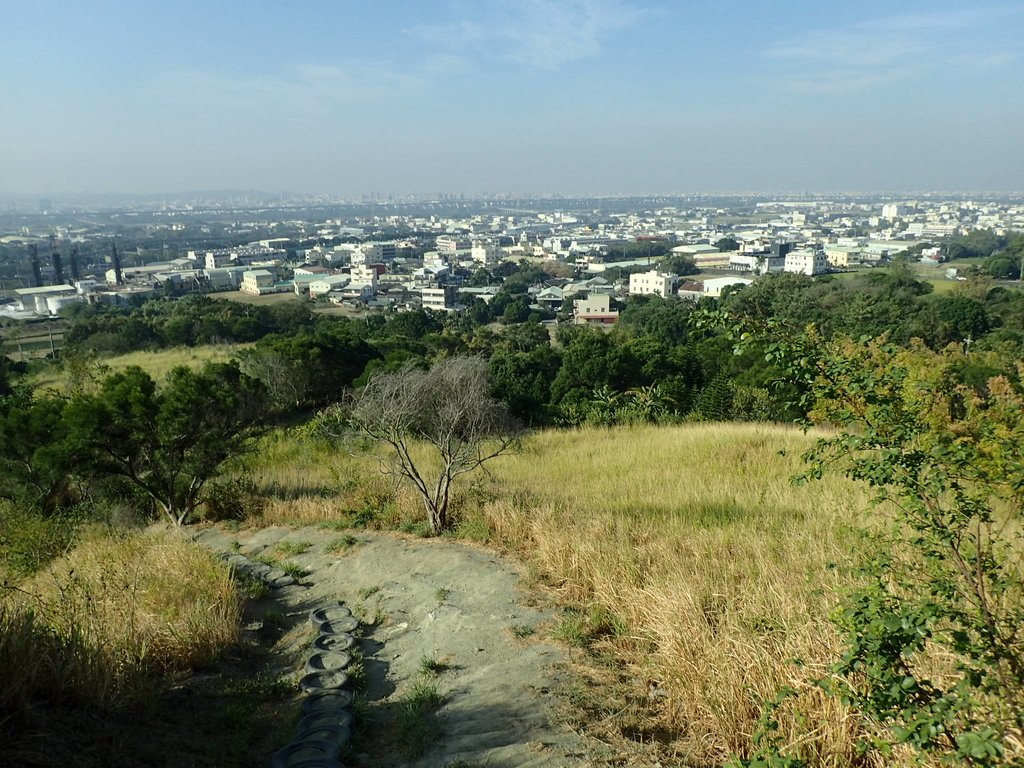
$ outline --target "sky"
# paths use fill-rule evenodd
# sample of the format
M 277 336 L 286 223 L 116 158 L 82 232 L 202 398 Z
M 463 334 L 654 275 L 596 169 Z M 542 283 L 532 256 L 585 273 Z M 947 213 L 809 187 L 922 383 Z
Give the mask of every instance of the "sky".
M 153 193 L 238 189 L 351 196 L 424 194 L 636 194 L 1024 190 L 1024 0 L 858 0 L 336 0 L 268 2 L 245 0 L 0 0 L 0 193 Z

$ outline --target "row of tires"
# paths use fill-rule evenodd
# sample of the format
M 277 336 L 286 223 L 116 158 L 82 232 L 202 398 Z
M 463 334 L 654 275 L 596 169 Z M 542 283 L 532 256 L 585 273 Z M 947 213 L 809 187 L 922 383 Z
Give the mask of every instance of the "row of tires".
M 259 580 L 272 589 L 277 589 L 295 584 L 295 578 L 284 571 L 263 563 L 252 561 L 240 554 L 223 555 L 227 563 L 237 572 Z
M 352 660 L 351 650 L 356 642 L 352 632 L 359 626 L 349 609 L 341 603 L 312 610 L 309 617 L 316 633 L 301 676 L 300 684 L 305 694 L 302 704 L 302 716 L 297 725 L 296 734 L 291 742 L 273 755 L 270 768 L 341 768 L 340 754 L 351 738 L 352 715 L 350 709 L 353 699 L 346 670 Z

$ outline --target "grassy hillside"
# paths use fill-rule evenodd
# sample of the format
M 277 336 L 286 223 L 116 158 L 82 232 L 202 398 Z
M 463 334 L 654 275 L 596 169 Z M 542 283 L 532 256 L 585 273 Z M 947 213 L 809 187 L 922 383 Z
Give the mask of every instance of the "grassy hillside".
M 829 565 L 842 560 L 852 541 L 845 527 L 868 505 L 867 497 L 839 478 L 811 487 L 794 487 L 789 478 L 800 470 L 799 455 L 810 439 L 798 430 L 728 423 L 676 427 L 541 433 L 529 441 L 524 452 L 496 465 L 499 496 L 483 505 L 484 518 L 500 540 L 518 549 L 579 613 L 575 626 L 558 628 L 565 639 L 609 651 L 629 665 L 629 676 L 657 694 L 656 704 L 624 727 L 662 735 L 668 749 L 699 764 L 718 764 L 730 754 L 747 752 L 762 702 L 786 684 L 799 686 L 813 715 L 809 723 L 783 718 L 782 726 L 816 764 L 851 760 L 855 745 L 843 712 L 800 680 L 823 670 L 836 639 L 826 617 L 841 577 Z M 802 670 L 790 661 L 802 659 Z
M 154 351 L 139 351 L 108 358 L 98 358 L 95 365 L 106 366 L 113 372 L 135 365 L 141 367 L 157 380 L 162 379 L 172 368 L 182 365 L 197 368 L 208 362 L 225 362 L 231 359 L 239 350 L 250 345 L 205 345 L 193 347 L 177 347 Z M 54 365 L 45 369 L 35 376 L 33 383 L 36 388 L 50 387 L 63 391 L 67 386 L 69 374 L 67 367 Z
M 812 716 L 804 722 L 783 711 L 782 728 L 789 741 L 800 742 L 813 765 L 848 765 L 855 751 L 856 725 L 838 705 L 804 682 L 825 668 L 836 640 L 826 615 L 842 578 L 832 564 L 843 561 L 854 540 L 847 527 L 868 507 L 868 496 L 840 477 L 798 488 L 789 479 L 801 469 L 800 453 L 813 438 L 791 428 L 745 424 L 696 424 L 679 426 L 541 431 L 527 438 L 520 453 L 493 461 L 490 476 L 461 489 L 458 508 L 461 535 L 511 548 L 572 610 L 555 635 L 614 663 L 626 685 L 620 689 L 596 678 L 591 690 L 580 690 L 577 705 L 591 721 L 605 718 L 633 740 L 661 741 L 664 752 L 700 765 L 716 765 L 733 753 L 748 753 L 762 701 L 786 684 L 798 687 Z M 337 522 L 415 529 L 422 510 L 407 491 L 393 492 L 368 455 L 323 449 L 278 435 L 268 439 L 253 469 L 257 489 L 273 493 L 263 512 L 264 522 Z

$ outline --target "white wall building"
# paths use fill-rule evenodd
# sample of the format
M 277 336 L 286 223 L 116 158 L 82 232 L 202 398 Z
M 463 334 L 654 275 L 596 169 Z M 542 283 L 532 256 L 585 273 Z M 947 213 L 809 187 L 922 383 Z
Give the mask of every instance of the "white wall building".
M 436 238 L 436 247 L 438 251 L 447 252 L 453 252 L 471 249 L 471 243 L 465 236 L 459 235 L 441 235 Z
M 824 254 L 829 265 L 834 268 L 843 269 L 861 264 L 862 248 L 860 245 L 849 245 L 827 244 L 824 247 Z
M 450 311 L 456 309 L 456 290 L 454 286 L 444 286 L 442 287 L 425 287 L 420 290 L 422 303 L 422 308 L 427 309 L 441 311 Z
M 470 253 L 471 259 L 475 262 L 485 266 L 491 265 L 497 263 L 500 257 L 500 252 L 498 247 L 491 242 L 481 241 L 475 241 L 472 246 Z
M 375 293 L 378 285 L 378 274 L 377 270 L 367 265 L 358 264 L 351 267 L 350 272 L 352 282 L 358 284 L 369 284 Z
M 310 298 L 314 298 L 325 295 L 342 288 L 348 285 L 352 281 L 349 275 L 324 275 L 308 283 L 308 290 Z
M 610 309 L 610 295 L 606 293 L 592 293 L 585 298 L 573 300 L 573 308 L 574 324 L 612 325 L 617 321 L 619 313 Z
M 703 285 L 703 292 L 705 296 L 714 297 L 719 297 L 724 289 L 728 287 L 736 286 L 741 288 L 754 282 L 749 279 L 733 277 L 722 277 L 704 280 Z
M 642 273 L 634 273 L 629 276 L 629 295 L 655 295 L 666 298 L 672 294 L 679 277 L 674 274 L 660 272 L 656 270 Z
M 824 251 L 810 250 L 796 250 L 785 255 L 785 272 L 812 275 L 822 274 L 828 271 L 828 262 Z
M 274 292 L 275 275 L 271 272 L 267 270 L 250 270 L 243 274 L 242 282 L 240 288 L 241 291 L 255 295 L 260 295 Z

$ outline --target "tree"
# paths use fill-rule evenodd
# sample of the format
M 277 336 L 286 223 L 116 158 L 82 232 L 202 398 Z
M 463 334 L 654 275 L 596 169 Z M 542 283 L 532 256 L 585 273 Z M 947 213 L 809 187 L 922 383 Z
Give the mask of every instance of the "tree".
M 676 254 L 670 253 L 660 261 L 658 266 L 660 270 L 682 276 L 697 274 L 700 271 L 691 255 L 685 254 Z
M 209 364 L 197 372 L 183 366 L 172 370 L 161 388 L 139 366 L 130 367 L 107 378 L 95 393 L 84 393 L 71 401 L 65 412 L 70 442 L 84 458 L 80 469 L 95 475 L 122 477 L 148 495 L 174 525 L 180 526 L 201 501 L 204 485 L 218 474 L 225 461 L 248 451 L 252 438 L 261 432 L 267 407 L 264 390 L 259 383 L 242 374 L 236 364 Z
M 720 239 L 714 243 L 715 247 L 719 249 L 720 252 L 727 252 L 739 250 L 740 244 L 735 238 L 729 237 L 728 236 Z
M 68 442 L 64 414 L 67 400 L 59 396 L 33 396 L 24 388 L 0 399 L 0 497 L 15 500 L 19 503 L 48 514 L 60 507 L 65 499 L 79 457 Z
M 1003 254 L 998 254 L 988 259 L 985 264 L 985 268 L 992 277 L 998 280 L 1007 280 L 1018 279 L 1020 276 L 1020 264 L 1015 260 Z
M 804 456 L 810 466 L 803 479 L 822 479 L 834 468 L 871 486 L 887 506 L 865 533 L 866 550 L 858 563 L 859 584 L 844 598 L 833 616 L 843 641 L 843 653 L 819 686 L 850 704 L 863 716 L 871 737 L 863 746 L 887 754 L 894 744 L 905 745 L 943 764 L 977 766 L 1020 765 L 1024 759 L 1024 579 L 1021 568 L 1020 508 L 1024 495 L 1024 466 L 1019 448 L 1024 440 L 1024 401 L 1019 384 L 1024 367 L 965 352 L 960 344 L 935 353 L 919 343 L 904 349 L 883 339 L 853 341 L 843 337 L 824 338 L 813 329 L 784 335 L 775 327 L 765 352 L 799 387 L 812 421 L 833 426 Z M 768 735 L 763 750 L 741 765 L 797 765 L 793 757 L 780 757 L 780 737 Z M 988 365 L 998 371 L 979 388 L 963 380 L 964 371 Z M 739 336 L 741 345 L 752 340 L 749 330 Z
M 378 457 L 386 471 L 410 482 L 418 492 L 425 507 L 431 532 L 437 536 L 449 527 L 449 509 L 453 481 L 514 447 L 520 430 L 519 424 L 498 401 L 491 397 L 486 364 L 481 358 L 458 356 L 443 360 L 427 370 L 410 367 L 391 373 L 381 373 L 371 377 L 366 386 L 354 396 L 349 415 L 350 424 L 387 450 Z M 417 442 L 425 443 L 433 448 L 441 465 L 434 478 L 428 477 L 426 465 L 412 455 Z

